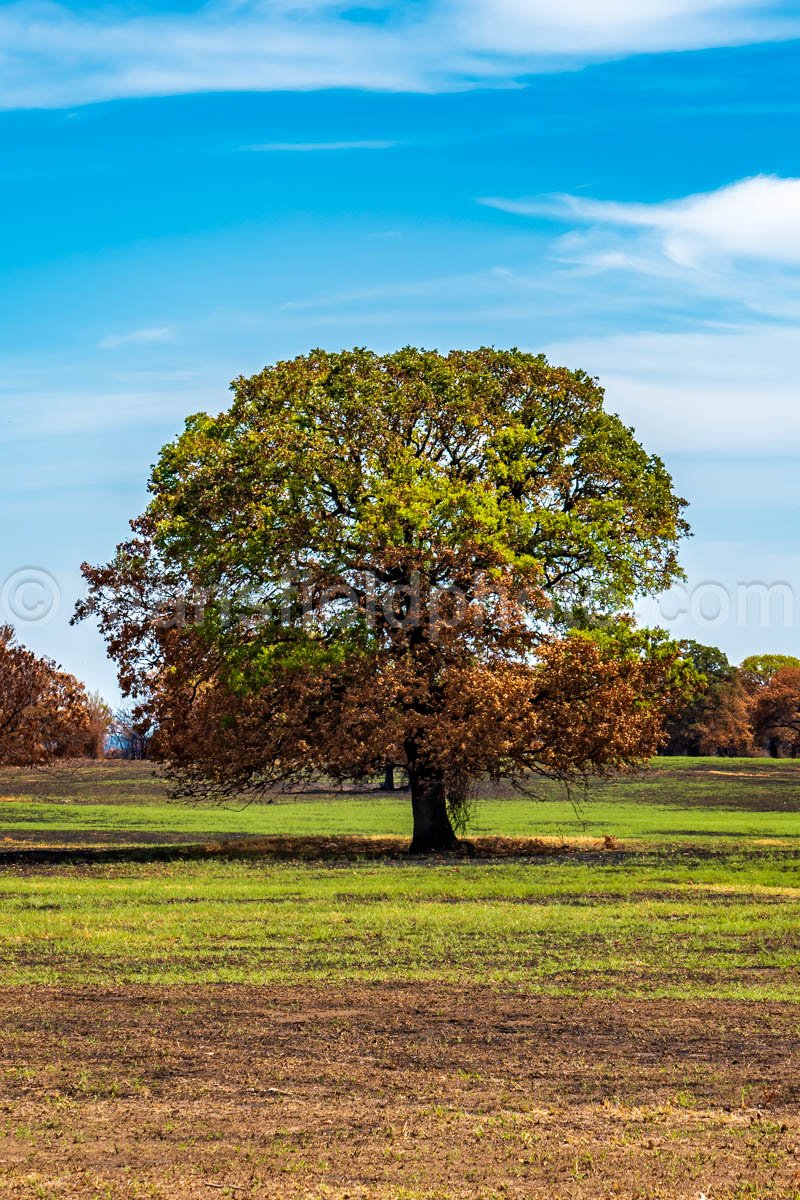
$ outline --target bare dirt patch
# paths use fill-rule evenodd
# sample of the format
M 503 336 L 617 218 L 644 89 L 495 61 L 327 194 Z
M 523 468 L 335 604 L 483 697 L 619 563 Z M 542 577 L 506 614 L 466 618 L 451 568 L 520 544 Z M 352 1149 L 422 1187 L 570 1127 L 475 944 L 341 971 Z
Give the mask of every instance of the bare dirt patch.
M 0 1051 L 0 1197 L 236 1197 L 425 1200 L 621 1197 L 795 1200 L 800 1194 L 800 1008 L 791 1005 L 708 1002 L 554 1000 L 513 992 L 420 985 L 356 985 L 318 989 L 230 987 L 146 988 L 123 990 L 8 989 L 0 994 L 3 1036 Z
M 768 779 L 772 777 L 773 772 L 767 771 L 722 770 L 707 768 L 705 774 L 716 776 L 743 778 L 751 778 Z

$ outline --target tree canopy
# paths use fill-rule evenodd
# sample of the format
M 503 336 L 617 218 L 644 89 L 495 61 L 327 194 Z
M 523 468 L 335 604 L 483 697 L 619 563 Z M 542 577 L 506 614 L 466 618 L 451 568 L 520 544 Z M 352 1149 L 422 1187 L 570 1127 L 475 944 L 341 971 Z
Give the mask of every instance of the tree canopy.
M 60 671 L 51 660 L 39 657 L 18 644 L 11 626 L 0 626 L 0 764 L 26 766 L 41 765 L 61 757 L 74 757 L 88 752 L 92 736 L 91 714 L 85 689 L 74 677 Z
M 746 756 L 755 752 L 750 717 L 750 697 L 743 672 L 730 663 L 727 657 L 720 649 L 688 639 L 679 643 L 681 656 L 691 665 L 697 677 L 698 687 L 669 716 L 666 723 L 667 740 L 665 750 L 667 754 L 700 755 Z
M 800 658 L 780 653 L 766 653 L 748 656 L 739 666 L 747 685 L 752 691 L 756 691 L 761 687 L 769 683 L 777 672 L 786 668 L 800 668 Z
M 665 589 L 678 576 L 677 543 L 688 527 L 662 460 L 646 452 L 622 421 L 604 409 L 602 388 L 586 374 L 552 366 L 542 356 L 490 349 L 444 355 L 408 348 L 383 357 L 365 350 L 313 353 L 234 381 L 232 407 L 218 415 L 189 417 L 183 434 L 164 448 L 151 477 L 151 502 L 110 565 L 84 568 L 91 590 L 78 615 L 97 615 L 127 691 L 138 695 L 158 723 L 161 746 L 189 788 L 256 789 L 315 770 L 337 778 L 359 776 L 394 761 L 410 773 L 416 849 L 444 848 L 455 840 L 448 814 L 480 774 L 517 779 L 538 771 L 566 779 L 629 765 L 660 744 L 663 710 L 688 670 L 664 635 L 637 630 L 622 614 L 638 595 Z
M 794 758 L 800 753 L 800 665 L 787 665 L 779 667 L 755 694 L 752 707 L 752 720 L 756 737 L 775 754 L 781 747 Z

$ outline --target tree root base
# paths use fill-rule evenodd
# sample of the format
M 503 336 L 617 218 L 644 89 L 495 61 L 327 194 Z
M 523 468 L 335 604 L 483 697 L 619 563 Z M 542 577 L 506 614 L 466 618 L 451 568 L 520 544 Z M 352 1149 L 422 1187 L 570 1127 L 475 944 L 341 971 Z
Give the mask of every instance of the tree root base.
M 434 843 L 429 839 L 422 839 L 414 838 L 406 853 L 411 857 L 436 856 L 444 856 L 462 858 L 470 858 L 475 856 L 476 852 L 474 845 L 468 841 L 455 838 L 440 842 Z

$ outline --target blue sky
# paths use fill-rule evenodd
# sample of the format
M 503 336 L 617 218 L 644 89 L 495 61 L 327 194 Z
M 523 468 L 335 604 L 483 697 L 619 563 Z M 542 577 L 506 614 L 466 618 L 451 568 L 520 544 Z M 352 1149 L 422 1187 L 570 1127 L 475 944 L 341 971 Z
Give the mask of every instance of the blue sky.
M 4 220 L 0 240 L 0 507 L 3 525 L 0 618 L 15 620 L 21 639 L 113 696 L 113 670 L 93 629 L 67 627 L 81 559 L 105 560 L 145 502 L 148 467 L 189 412 L 225 407 L 229 379 L 312 347 L 518 345 L 600 376 L 609 402 L 671 466 L 696 534 L 684 549 L 688 588 L 641 611 L 647 619 L 721 646 L 735 659 L 759 650 L 800 651 L 800 381 L 800 12 L 796 5 L 708 0 L 651 0 L 644 15 L 616 0 L 480 0 L 338 3 L 334 0 L 163 4 L 20 3 L 0 4 L 0 181 Z

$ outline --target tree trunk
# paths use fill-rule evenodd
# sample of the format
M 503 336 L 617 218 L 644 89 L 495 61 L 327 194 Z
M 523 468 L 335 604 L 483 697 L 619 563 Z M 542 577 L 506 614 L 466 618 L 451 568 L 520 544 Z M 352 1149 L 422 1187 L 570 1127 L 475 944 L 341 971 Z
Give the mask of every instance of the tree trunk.
M 384 780 L 380 788 L 381 791 L 390 792 L 395 791 L 395 784 L 394 765 L 390 763 L 386 763 L 385 769 Z
M 409 772 L 413 817 L 413 837 L 410 849 L 410 854 L 420 854 L 446 852 L 456 849 L 460 844 L 454 832 L 448 815 L 444 783 L 441 778 L 426 775 L 417 768 L 411 768 Z

